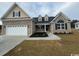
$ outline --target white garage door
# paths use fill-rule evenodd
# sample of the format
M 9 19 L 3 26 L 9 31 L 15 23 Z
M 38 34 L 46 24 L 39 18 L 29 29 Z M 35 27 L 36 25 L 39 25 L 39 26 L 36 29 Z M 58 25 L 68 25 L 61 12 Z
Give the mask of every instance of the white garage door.
M 26 35 L 27 37 L 27 26 L 17 27 L 19 26 L 13 26 L 15 27 L 9 26 L 11 27 L 7 26 L 6 29 L 6 35 Z

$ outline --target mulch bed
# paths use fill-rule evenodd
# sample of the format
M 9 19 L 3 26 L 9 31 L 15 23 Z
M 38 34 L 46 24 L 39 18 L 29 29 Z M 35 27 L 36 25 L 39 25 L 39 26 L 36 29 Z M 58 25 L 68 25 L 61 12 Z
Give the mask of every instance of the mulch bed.
M 33 33 L 30 37 L 48 37 L 48 34 L 45 32 L 35 32 L 37 33 Z

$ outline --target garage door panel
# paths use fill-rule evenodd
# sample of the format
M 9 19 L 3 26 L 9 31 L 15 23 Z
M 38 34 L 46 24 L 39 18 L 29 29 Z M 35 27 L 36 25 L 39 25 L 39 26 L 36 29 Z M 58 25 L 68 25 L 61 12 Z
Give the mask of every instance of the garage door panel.
M 6 27 L 6 35 L 27 35 L 27 26 L 25 27 Z

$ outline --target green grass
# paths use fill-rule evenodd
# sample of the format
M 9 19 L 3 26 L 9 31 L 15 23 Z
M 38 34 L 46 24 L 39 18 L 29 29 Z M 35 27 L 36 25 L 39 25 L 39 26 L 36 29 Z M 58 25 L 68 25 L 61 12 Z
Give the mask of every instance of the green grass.
M 74 30 L 73 29 L 73 34 L 58 34 L 58 37 L 59 35 L 62 39 L 58 41 L 48 40 L 27 40 L 23 41 L 20 45 L 17 46 L 6 54 L 4 55 L 11 56 L 38 56 L 36 55 L 41 56 L 50 56 L 48 55 L 53 56 L 68 56 L 72 54 L 79 54 L 79 32 Z

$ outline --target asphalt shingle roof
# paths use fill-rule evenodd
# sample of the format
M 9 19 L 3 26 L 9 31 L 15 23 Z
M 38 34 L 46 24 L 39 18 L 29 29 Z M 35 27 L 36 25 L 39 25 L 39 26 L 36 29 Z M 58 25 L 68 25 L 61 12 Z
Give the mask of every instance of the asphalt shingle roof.
M 38 21 L 38 17 L 34 17 L 32 20 L 33 22 L 38 23 L 48 23 L 52 21 L 55 17 L 48 17 L 48 21 L 45 21 L 44 17 L 42 17 L 42 21 Z

